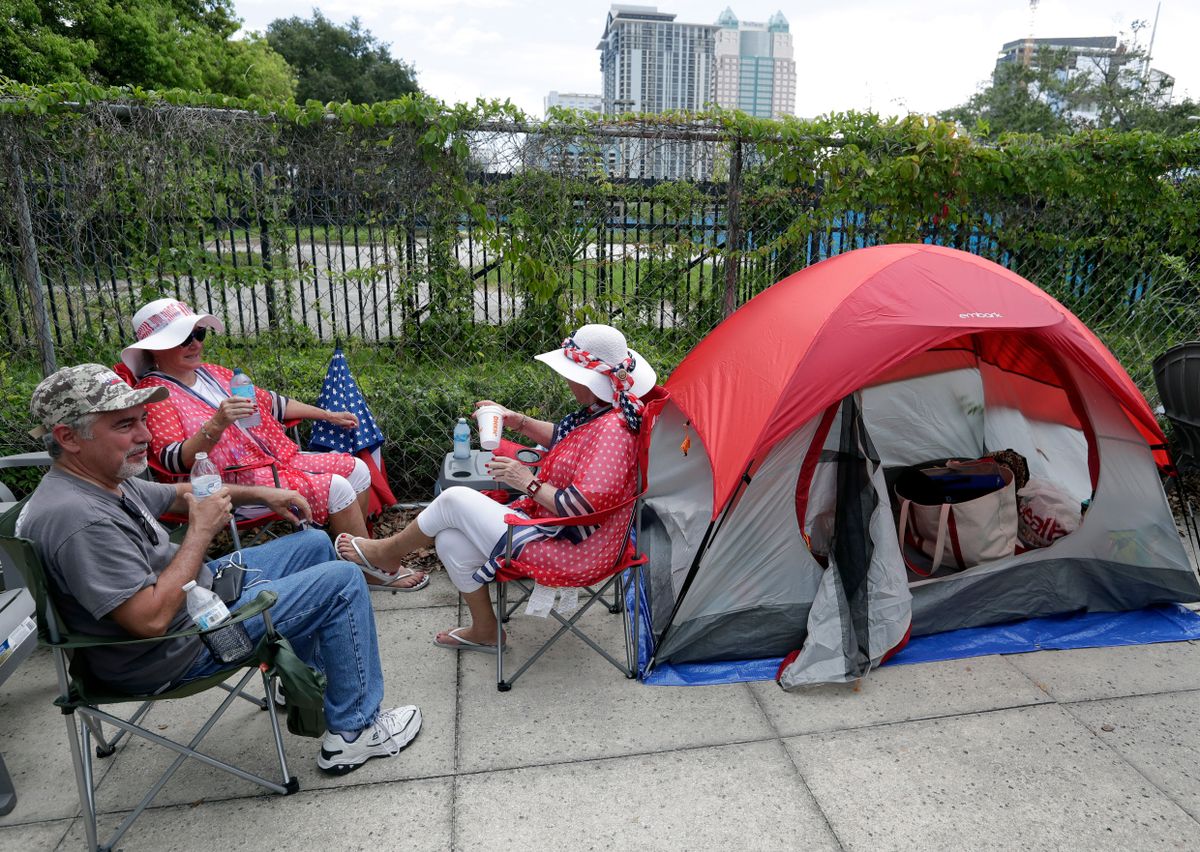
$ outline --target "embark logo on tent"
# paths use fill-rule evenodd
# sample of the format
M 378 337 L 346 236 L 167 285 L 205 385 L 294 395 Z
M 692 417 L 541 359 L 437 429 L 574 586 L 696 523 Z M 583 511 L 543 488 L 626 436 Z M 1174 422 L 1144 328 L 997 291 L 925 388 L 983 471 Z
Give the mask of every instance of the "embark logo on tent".
M 959 313 L 959 319 L 996 319 L 1003 318 L 1003 314 L 996 312 L 972 312 L 968 313 Z

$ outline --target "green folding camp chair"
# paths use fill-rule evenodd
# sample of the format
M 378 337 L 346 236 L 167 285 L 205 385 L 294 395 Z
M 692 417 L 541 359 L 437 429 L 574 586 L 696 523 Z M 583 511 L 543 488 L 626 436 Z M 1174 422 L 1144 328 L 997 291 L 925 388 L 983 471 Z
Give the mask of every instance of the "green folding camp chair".
M 215 674 L 156 695 L 132 695 L 118 692 L 92 679 L 86 665 L 86 649 L 117 644 L 160 641 L 199 634 L 198 628 L 147 639 L 112 639 L 67 633 L 48 592 L 48 581 L 35 543 L 15 536 L 16 519 L 27 498 L 0 516 L 0 553 L 7 569 L 18 568 L 25 578 L 36 605 L 39 641 L 53 651 L 60 695 L 54 700 L 66 721 L 68 737 L 89 850 L 111 850 L 187 758 L 192 758 L 285 796 L 299 790 L 298 780 L 289 773 L 278 719 L 273 711 L 267 712 L 278 758 L 281 781 L 272 781 L 198 751 L 199 743 L 236 699 L 242 698 L 267 711 L 275 699 L 274 670 L 265 664 L 271 650 L 264 641 L 250 658 Z M 96 794 L 90 745 L 94 739 L 97 758 L 109 757 L 128 732 L 179 754 L 103 845 L 98 844 Z M 217 686 L 229 693 L 187 744 L 176 742 L 138 724 L 155 702 L 193 696 Z M 278 596 L 265 590 L 222 625 L 243 621 L 261 613 L 269 637 L 276 637 L 268 612 Z M 257 672 L 261 674 L 267 699 L 259 699 L 242 692 Z M 118 716 L 101 709 L 101 705 L 139 703 L 131 717 Z M 103 731 L 104 722 L 119 730 L 110 740 Z M 240 677 L 233 687 L 225 682 L 240 673 Z

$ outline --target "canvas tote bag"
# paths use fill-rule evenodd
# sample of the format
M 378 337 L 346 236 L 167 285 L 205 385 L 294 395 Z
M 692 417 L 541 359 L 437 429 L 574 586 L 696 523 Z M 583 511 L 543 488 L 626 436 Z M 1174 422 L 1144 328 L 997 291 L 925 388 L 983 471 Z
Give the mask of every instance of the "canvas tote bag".
M 920 468 L 921 472 L 935 479 L 940 475 L 999 476 L 1004 483 L 1003 487 L 985 494 L 960 501 L 918 502 L 905 496 L 897 484 L 896 495 L 900 505 L 898 536 L 902 549 L 906 540 L 932 559 L 932 564 L 928 572 L 905 559 L 910 570 L 921 576 L 931 576 L 944 564 L 962 570 L 979 564 L 1013 555 L 1017 544 L 1018 516 L 1012 470 L 989 459 L 969 462 L 950 462 L 945 466 Z

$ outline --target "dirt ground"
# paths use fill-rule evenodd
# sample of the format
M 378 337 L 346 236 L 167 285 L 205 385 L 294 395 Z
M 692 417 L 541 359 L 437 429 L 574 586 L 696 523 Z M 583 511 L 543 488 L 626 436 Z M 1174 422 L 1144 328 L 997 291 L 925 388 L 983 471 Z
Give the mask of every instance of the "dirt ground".
M 414 509 L 391 508 L 384 511 L 374 525 L 373 538 L 384 538 L 402 529 L 414 520 L 420 510 Z M 433 547 L 428 547 L 414 552 L 404 562 L 404 568 L 429 572 L 441 569 L 441 564 Z

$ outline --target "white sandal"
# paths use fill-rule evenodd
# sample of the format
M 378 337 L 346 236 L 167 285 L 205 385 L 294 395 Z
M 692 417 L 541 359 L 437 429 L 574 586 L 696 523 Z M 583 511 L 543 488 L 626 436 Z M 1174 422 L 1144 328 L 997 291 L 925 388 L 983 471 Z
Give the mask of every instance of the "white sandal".
M 373 591 L 410 592 L 421 590 L 429 584 L 429 577 L 426 573 L 420 582 L 410 586 L 398 586 L 394 584 L 398 581 L 418 574 L 412 569 L 394 573 L 385 571 L 375 566 L 367 559 L 358 542 L 363 538 L 354 536 L 348 533 L 340 533 L 335 540 L 335 551 L 344 538 L 349 540 L 351 546 L 361 561 L 358 566 L 363 573 L 380 581 L 378 584 L 368 584 L 368 588 Z

